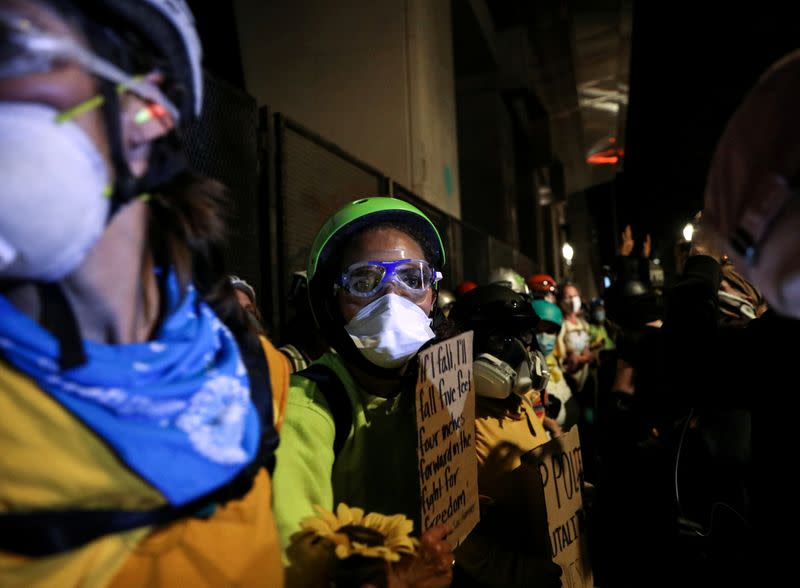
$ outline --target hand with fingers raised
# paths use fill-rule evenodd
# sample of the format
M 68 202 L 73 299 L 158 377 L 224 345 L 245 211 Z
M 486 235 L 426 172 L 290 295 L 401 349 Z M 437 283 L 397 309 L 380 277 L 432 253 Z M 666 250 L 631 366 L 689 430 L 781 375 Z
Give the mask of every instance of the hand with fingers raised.
M 635 243 L 632 230 L 631 225 L 627 225 L 621 234 L 621 242 L 619 250 L 619 254 L 624 257 L 629 256 L 633 251 Z

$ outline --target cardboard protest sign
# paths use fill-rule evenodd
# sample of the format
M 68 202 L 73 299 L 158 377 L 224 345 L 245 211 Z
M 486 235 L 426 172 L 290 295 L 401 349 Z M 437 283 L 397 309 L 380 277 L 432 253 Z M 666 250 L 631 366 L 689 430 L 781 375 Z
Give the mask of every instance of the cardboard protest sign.
M 531 491 L 528 507 L 531 511 L 545 511 L 548 528 L 549 551 L 554 561 L 563 568 L 562 586 L 568 588 L 592 588 L 593 577 L 589 559 L 587 539 L 584 530 L 582 493 L 583 471 L 580 442 L 577 427 L 573 427 L 569 432 L 525 454 L 520 470 L 527 480 L 525 484 Z M 541 512 L 529 512 L 529 520 L 541 520 Z
M 477 459 L 475 449 L 475 405 L 472 363 L 472 331 L 434 345 L 419 354 L 419 368 L 416 387 L 417 447 L 422 505 L 422 532 L 439 524 L 449 524 L 455 528 L 447 540 L 454 546 L 459 545 L 479 521 L 477 474 Z

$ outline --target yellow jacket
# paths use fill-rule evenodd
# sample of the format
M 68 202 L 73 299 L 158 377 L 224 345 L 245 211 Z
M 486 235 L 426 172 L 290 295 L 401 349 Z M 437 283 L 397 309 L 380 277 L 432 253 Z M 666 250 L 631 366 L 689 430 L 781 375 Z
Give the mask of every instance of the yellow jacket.
M 186 518 L 157 529 L 148 527 L 102 537 L 78 549 L 48 557 L 30 558 L 0 551 L 0 587 L 68 587 L 189 586 L 193 587 L 242 586 L 280 587 L 283 582 L 281 554 L 271 506 L 272 492 L 270 474 L 263 468 L 257 475 L 247 496 L 220 506 L 208 519 Z M 125 468 L 99 438 L 27 377 L 0 361 L 0 414 L 4 415 L 0 435 L 0 512 L 21 512 L 48 509 L 108 509 L 149 510 L 167 503 L 159 492 Z M 260 339 L 269 365 L 276 428 L 282 423 L 289 377 L 288 360 L 264 338 Z

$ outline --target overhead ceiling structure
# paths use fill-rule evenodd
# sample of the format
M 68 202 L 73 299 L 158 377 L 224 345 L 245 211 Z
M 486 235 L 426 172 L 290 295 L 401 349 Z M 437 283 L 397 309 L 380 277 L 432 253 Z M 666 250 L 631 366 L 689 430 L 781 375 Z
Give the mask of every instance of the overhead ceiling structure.
M 621 166 L 624 156 L 629 84 L 630 45 L 632 22 L 632 1 L 624 2 L 617 1 L 593 2 L 583 1 L 575 3 L 573 15 L 574 44 L 578 100 L 581 112 L 587 154 L 585 160 L 593 166 L 592 183 L 609 179 L 616 166 Z M 594 165 L 591 158 L 598 153 L 605 153 L 606 161 L 599 160 Z
M 495 25 L 497 57 L 502 79 L 519 81 L 542 102 L 549 124 L 552 156 L 563 163 L 567 193 L 576 192 L 611 179 L 624 160 L 625 126 L 627 115 L 632 8 L 632 0 L 538 0 L 490 1 L 486 5 Z

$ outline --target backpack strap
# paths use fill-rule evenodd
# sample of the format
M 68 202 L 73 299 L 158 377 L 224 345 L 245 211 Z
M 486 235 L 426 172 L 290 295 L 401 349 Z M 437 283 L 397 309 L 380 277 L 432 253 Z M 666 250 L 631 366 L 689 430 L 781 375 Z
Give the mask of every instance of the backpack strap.
M 342 382 L 331 368 L 319 363 L 315 363 L 296 374 L 314 382 L 327 403 L 333 417 L 335 428 L 334 455 L 338 456 L 348 437 L 353 424 L 352 404 Z
M 278 348 L 278 350 L 286 356 L 291 363 L 293 372 L 297 373 L 308 368 L 311 362 L 311 361 L 300 349 L 293 345 L 288 344 Z
M 288 391 L 292 369 L 289 359 L 275 347 L 269 339 L 264 336 L 259 337 L 268 364 L 273 406 L 273 420 L 276 431 L 280 432 L 285 415 L 288 396 Z
M 62 370 L 70 369 L 85 364 L 87 359 L 77 320 L 73 309 L 59 285 L 52 283 L 38 283 L 36 287 L 38 291 L 41 305 L 41 323 L 57 340 L 59 344 L 59 365 Z

